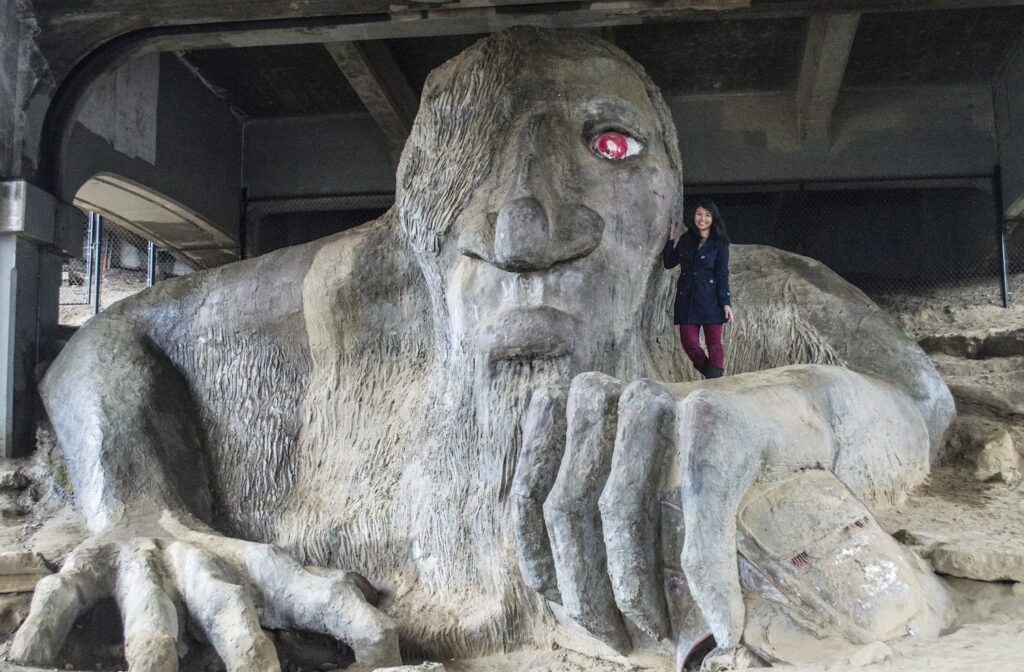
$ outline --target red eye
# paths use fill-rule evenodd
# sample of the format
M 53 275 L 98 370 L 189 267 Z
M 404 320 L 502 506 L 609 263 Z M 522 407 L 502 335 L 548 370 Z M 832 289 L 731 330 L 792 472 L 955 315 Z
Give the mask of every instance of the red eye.
M 643 147 L 639 141 L 623 133 L 615 131 L 605 131 L 594 137 L 591 142 L 591 147 L 594 152 L 605 159 L 620 160 L 637 155 Z

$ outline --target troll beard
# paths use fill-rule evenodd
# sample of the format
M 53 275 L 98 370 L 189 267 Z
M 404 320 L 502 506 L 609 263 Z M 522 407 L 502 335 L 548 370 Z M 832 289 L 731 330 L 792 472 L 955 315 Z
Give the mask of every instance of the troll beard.
M 606 355 L 585 368 L 569 357 L 499 361 L 489 361 L 485 352 L 446 359 L 457 365 L 436 368 L 429 388 L 436 393 L 426 415 L 436 419 L 422 445 L 424 459 L 418 459 L 417 480 L 435 485 L 421 492 L 423 498 L 404 508 L 413 540 L 410 550 L 418 568 L 416 596 L 409 594 L 403 611 L 414 626 L 404 631 L 408 639 L 431 644 L 431 655 L 476 656 L 537 642 L 538 633 L 550 633 L 552 629 L 535 627 L 552 618 L 542 599 L 522 583 L 516 559 L 514 531 L 509 497 L 522 439 L 522 424 L 532 392 L 543 386 L 567 386 L 576 374 L 597 369 L 629 380 L 645 372 L 643 353 L 632 340 L 620 348 L 598 348 Z
M 549 618 L 542 600 L 523 584 L 517 566 L 509 495 L 521 441 L 521 423 L 532 392 L 543 385 L 567 385 L 578 372 L 598 370 L 628 381 L 648 374 L 648 357 L 640 344 L 637 315 L 623 319 L 624 333 L 615 335 L 584 334 L 587 348 L 560 357 L 496 361 L 477 349 L 476 334 L 463 332 L 449 312 L 445 267 L 434 256 L 419 263 L 422 302 L 406 301 L 408 331 L 368 337 L 355 349 L 332 329 L 310 335 L 314 358 L 303 411 L 299 475 L 276 539 L 308 564 L 328 565 L 360 572 L 388 596 L 382 607 L 400 623 L 403 646 L 433 657 L 478 656 L 537 640 L 537 619 Z

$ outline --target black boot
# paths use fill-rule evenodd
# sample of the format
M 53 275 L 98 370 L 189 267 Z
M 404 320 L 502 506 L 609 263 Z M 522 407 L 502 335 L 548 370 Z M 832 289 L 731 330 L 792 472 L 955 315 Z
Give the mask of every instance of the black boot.
M 721 378 L 724 374 L 724 368 L 715 367 L 708 365 L 705 368 L 704 374 L 707 379 Z
M 708 361 L 706 360 L 699 366 L 694 364 L 695 369 L 700 373 L 702 377 L 707 378 L 708 376 L 707 372 L 708 366 Z

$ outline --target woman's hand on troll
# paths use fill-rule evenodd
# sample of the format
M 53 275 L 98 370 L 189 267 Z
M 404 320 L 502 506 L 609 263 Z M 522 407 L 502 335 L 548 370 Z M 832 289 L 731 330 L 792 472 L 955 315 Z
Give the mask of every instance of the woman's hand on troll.
M 724 311 L 726 322 L 733 322 L 733 312 L 730 305 L 724 306 Z

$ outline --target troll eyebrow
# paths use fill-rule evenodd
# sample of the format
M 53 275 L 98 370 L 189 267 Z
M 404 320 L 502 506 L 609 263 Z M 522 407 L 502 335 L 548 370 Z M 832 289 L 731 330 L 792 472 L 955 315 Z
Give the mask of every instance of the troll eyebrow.
M 584 105 L 588 118 L 595 121 L 602 120 L 610 121 L 615 120 L 640 128 L 646 128 L 650 126 L 651 121 L 648 116 L 637 110 L 636 105 L 628 101 L 618 98 L 601 97 L 585 101 Z

